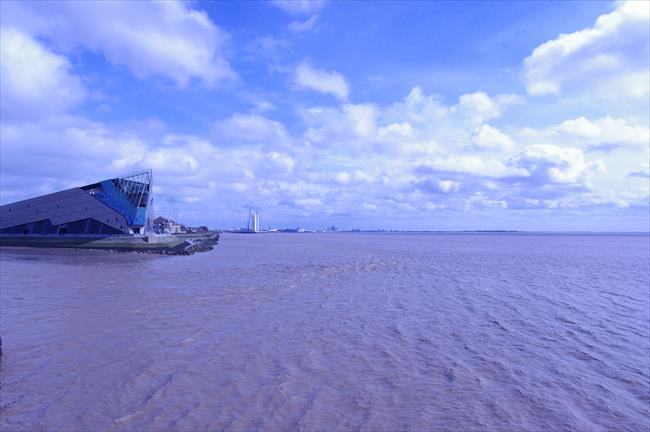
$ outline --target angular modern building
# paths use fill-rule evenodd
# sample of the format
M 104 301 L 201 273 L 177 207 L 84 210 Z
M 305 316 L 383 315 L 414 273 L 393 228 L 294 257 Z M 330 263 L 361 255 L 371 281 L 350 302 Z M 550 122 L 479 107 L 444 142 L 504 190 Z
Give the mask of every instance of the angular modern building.
M 87 185 L 0 206 L 0 235 L 35 237 L 44 236 L 88 237 L 109 237 L 119 235 L 129 235 L 133 236 L 146 235 L 151 228 L 153 216 L 152 170 L 148 170 Z

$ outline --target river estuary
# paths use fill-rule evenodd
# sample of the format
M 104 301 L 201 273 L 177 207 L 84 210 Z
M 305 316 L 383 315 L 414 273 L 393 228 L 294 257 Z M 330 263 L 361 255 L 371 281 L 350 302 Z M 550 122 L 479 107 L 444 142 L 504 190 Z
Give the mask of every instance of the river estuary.
M 340 234 L 225 234 L 213 251 L 189 256 L 159 256 L 76 250 L 0 249 L 0 332 L 4 354 L 0 366 L 0 431 L 264 430 L 471 431 L 648 431 L 650 411 L 650 236 L 638 235 L 428 234 Z

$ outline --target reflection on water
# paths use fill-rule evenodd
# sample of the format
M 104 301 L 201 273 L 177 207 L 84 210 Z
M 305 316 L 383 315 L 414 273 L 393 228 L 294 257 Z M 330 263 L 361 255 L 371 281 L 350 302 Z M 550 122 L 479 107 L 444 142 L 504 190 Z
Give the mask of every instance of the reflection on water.
M 0 255 L 0 329 L 5 353 L 1 363 L 0 430 L 28 430 L 320 430 L 648 430 L 650 382 L 649 236 L 492 235 L 271 234 L 267 235 L 225 235 L 212 253 L 175 257 L 67 250 L 3 249 Z

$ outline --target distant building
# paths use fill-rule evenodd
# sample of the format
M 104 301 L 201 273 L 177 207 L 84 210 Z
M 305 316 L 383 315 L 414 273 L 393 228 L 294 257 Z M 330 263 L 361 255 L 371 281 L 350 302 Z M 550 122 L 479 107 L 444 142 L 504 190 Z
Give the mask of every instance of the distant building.
M 189 227 L 185 226 L 185 225 L 163 217 L 158 217 L 153 220 L 153 226 L 156 233 L 169 233 L 173 234 L 178 233 L 206 233 L 211 232 L 207 226 Z
M 169 233 L 169 226 L 170 222 L 171 221 L 166 218 L 159 216 L 154 219 L 152 223 L 153 230 L 157 233 L 161 234 L 164 233 Z
M 248 231 L 251 232 L 259 232 L 260 230 L 260 222 L 259 215 L 256 211 L 252 210 L 249 210 L 249 214 Z
M 187 232 L 190 233 L 206 233 L 210 232 L 209 228 L 206 226 L 200 226 L 196 227 L 187 227 Z
M 169 225 L 169 233 L 174 234 L 179 233 L 183 233 L 187 231 L 185 225 L 171 221 Z
M 143 235 L 152 230 L 153 218 L 152 172 L 148 170 L 129 175 L 108 179 L 95 183 L 0 206 L 0 235 L 43 236 L 48 235 L 102 237 L 114 235 Z

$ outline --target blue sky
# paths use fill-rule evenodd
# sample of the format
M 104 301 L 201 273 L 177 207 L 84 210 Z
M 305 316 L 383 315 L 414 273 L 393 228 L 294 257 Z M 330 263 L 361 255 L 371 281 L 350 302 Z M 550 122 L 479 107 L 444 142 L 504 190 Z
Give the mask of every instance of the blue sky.
M 481 229 L 649 231 L 650 61 L 649 2 L 284 2 L 2 2 L 1 6 L 1 95 L 0 200 L 5 203 L 150 167 L 154 169 L 156 212 L 184 222 L 225 228 L 244 225 L 249 206 L 260 210 L 264 226 L 317 228 L 327 226 L 398 229 Z

